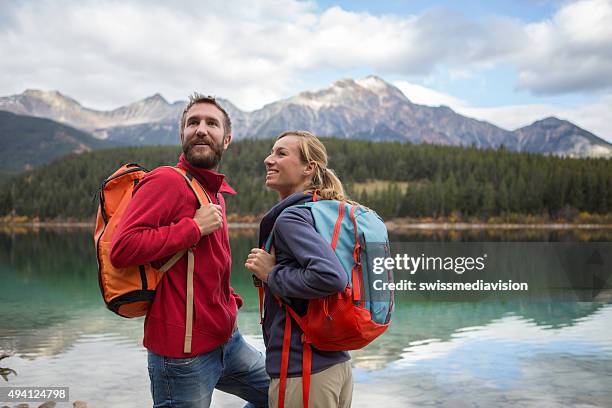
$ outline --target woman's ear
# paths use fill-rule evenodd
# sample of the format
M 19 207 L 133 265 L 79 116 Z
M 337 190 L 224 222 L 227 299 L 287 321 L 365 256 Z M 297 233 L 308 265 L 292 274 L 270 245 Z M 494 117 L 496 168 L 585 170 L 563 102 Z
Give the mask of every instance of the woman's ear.
M 314 175 L 315 170 L 316 172 L 316 166 L 317 168 L 316 162 L 312 161 L 310 161 L 305 168 L 303 172 L 303 174 L 307 176 Z

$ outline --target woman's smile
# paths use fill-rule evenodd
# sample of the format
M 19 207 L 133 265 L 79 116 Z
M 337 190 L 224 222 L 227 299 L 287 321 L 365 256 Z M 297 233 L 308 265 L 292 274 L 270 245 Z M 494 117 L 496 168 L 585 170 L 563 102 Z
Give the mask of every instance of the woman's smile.
M 267 169 L 266 178 L 266 179 L 270 178 L 279 173 L 280 172 L 276 169 Z

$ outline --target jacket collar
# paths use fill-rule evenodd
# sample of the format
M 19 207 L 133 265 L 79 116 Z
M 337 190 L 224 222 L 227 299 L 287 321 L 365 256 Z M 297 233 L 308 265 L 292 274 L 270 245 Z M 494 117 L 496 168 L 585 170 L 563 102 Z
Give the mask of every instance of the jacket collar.
M 209 190 L 215 195 L 218 193 L 226 193 L 230 195 L 235 195 L 236 193 L 234 189 L 225 181 L 225 176 L 222 174 L 215 171 L 194 166 L 187 161 L 182 153 L 177 166 L 187 171 L 198 180 L 202 186 Z
M 279 202 L 268 211 L 264 216 L 260 224 L 259 239 L 259 248 L 263 245 L 271 232 L 274 226 L 276 220 L 283 210 L 291 206 L 301 204 L 312 201 L 312 195 L 301 192 L 296 192 Z

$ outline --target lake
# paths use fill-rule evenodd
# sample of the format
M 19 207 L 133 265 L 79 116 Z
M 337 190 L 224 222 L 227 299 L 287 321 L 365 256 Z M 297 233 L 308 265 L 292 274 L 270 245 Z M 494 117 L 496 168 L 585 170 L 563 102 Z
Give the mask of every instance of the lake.
M 499 297 L 441 299 L 404 293 L 397 294 L 392 326 L 382 337 L 366 348 L 352 353 L 355 385 L 353 407 L 420 407 L 559 407 L 563 406 L 610 407 L 612 402 L 612 303 L 607 290 L 587 293 L 542 284 L 525 294 Z M 84 400 L 92 407 L 151 407 L 146 362 L 146 350 L 142 347 L 143 319 L 121 319 L 105 309 L 98 288 L 96 263 L 90 231 L 81 229 L 49 229 L 40 231 L 14 230 L 0 232 L 0 354 L 10 354 L 0 365 L 17 371 L 0 382 L 1 386 L 70 386 L 70 401 Z M 460 242 L 535 243 L 593 243 L 603 250 L 600 266 L 609 267 L 612 231 L 419 231 L 391 236 L 392 241 L 420 243 Z M 239 314 L 239 327 L 250 342 L 263 350 L 259 323 L 257 294 L 243 265 L 247 253 L 256 243 L 255 231 L 233 230 L 231 235 L 233 256 L 232 284 L 246 302 Z M 242 406 L 235 397 L 215 391 L 213 407 Z M 558 276 L 555 267 L 542 266 L 541 276 Z M 56 406 L 73 406 L 65 402 Z

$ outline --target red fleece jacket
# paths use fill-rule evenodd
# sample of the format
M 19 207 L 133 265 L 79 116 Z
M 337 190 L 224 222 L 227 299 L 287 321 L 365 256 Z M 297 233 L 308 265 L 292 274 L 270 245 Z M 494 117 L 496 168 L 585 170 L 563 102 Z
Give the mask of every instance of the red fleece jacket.
M 196 197 L 181 175 L 171 168 L 161 167 L 149 173 L 135 188 L 133 197 L 114 235 L 110 257 L 112 264 L 118 267 L 151 263 L 155 267 L 160 267 L 176 253 L 184 249 L 194 246 L 195 265 L 194 270 L 194 318 L 192 348 L 192 354 L 182 353 L 185 329 L 185 309 L 187 256 L 182 257 L 163 277 L 156 289 L 155 298 L 145 319 L 144 336 L 144 346 L 151 351 L 160 355 L 176 358 L 191 357 L 214 349 L 229 339 L 236 320 L 237 308 L 242 305 L 242 300 L 230 286 L 231 257 L 224 199 L 220 193 L 236 194 L 234 190 L 224 181 L 224 176 L 216 172 L 191 166 L 181 154 L 178 166 L 185 169 L 199 181 L 209 194 L 213 203 L 221 205 L 223 216 L 223 227 L 201 238 L 199 229 L 193 218 L 197 205 Z

